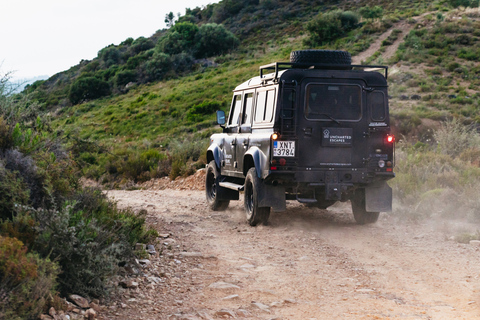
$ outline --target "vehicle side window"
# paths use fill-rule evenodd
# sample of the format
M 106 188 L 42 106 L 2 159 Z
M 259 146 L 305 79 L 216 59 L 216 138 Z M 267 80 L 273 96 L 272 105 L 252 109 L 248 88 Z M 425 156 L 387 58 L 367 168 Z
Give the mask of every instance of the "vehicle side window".
M 265 113 L 266 97 L 266 91 L 262 91 L 257 93 L 257 101 L 255 113 L 255 121 L 256 123 L 260 123 L 263 122 L 264 117 Z
M 244 101 L 245 101 L 244 111 L 242 124 L 251 124 L 253 109 L 253 93 L 248 93 L 250 94 L 246 94 L 245 97 Z
M 275 90 L 268 90 L 267 93 L 267 99 L 265 116 L 264 120 L 265 122 L 269 122 L 272 121 L 274 110 L 275 94 Z
M 241 109 L 242 105 L 241 104 L 241 95 L 239 94 L 234 96 L 232 103 L 232 107 L 228 124 L 228 126 L 238 126 L 239 124 Z
M 255 123 L 271 122 L 273 117 L 274 112 L 275 94 L 275 89 L 272 90 L 257 92 L 257 103 L 255 113 Z
M 368 99 L 368 104 L 370 107 L 370 111 L 372 120 L 377 121 L 381 121 L 385 120 L 386 114 L 385 96 L 383 92 L 378 91 L 374 91 L 369 94 Z

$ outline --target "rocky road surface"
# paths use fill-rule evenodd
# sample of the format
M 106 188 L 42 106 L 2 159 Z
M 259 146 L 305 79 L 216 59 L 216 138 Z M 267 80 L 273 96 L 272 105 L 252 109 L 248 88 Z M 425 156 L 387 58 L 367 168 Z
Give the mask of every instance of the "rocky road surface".
M 148 222 L 157 228 L 161 236 L 155 245 L 157 253 L 133 268 L 138 274 L 126 273 L 119 281 L 117 301 L 113 301 L 100 312 L 99 319 L 302 319 L 480 319 L 480 247 L 456 242 L 450 239 L 460 232 L 477 226 L 461 224 L 456 221 L 403 222 L 393 215 L 382 214 L 377 224 L 362 226 L 355 225 L 348 202 L 325 210 L 307 208 L 295 202 L 288 202 L 286 212 L 271 213 L 269 226 L 249 227 L 244 220 L 243 201 L 233 201 L 226 212 L 212 212 L 208 210 L 203 190 L 196 190 L 203 184 L 202 176 L 196 175 L 198 181 L 183 189 L 182 184 L 168 185 L 151 184 L 148 190 L 124 191 L 108 191 L 108 195 L 122 207 L 130 207 L 136 210 L 146 209 L 149 214 Z

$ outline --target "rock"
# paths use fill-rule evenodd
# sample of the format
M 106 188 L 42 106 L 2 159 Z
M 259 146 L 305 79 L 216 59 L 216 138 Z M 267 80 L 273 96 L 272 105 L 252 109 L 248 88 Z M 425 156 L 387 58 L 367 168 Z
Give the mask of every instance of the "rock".
M 93 309 L 91 308 L 87 310 L 85 314 L 85 318 L 89 320 L 94 320 L 96 317 L 96 311 Z
M 236 314 L 240 317 L 248 317 L 250 316 L 250 312 L 246 311 L 248 310 L 242 309 L 237 309 Z
M 50 316 L 45 314 L 43 314 L 39 316 L 39 319 L 42 320 L 52 320 L 55 319 Z
M 165 234 L 159 234 L 159 237 L 163 238 L 167 238 L 171 235 L 167 233 Z
M 189 257 L 204 258 L 204 255 L 202 253 L 198 252 L 182 252 L 181 251 L 180 256 L 186 257 Z
M 89 308 L 89 304 L 88 300 L 78 295 L 73 294 L 69 296 L 69 299 L 73 302 L 78 306 L 85 309 Z
M 358 289 L 354 291 L 357 291 L 355 292 L 362 293 L 370 293 L 375 291 L 371 289 Z
M 94 309 L 97 313 L 98 312 L 101 310 L 101 307 L 99 306 L 100 305 L 94 302 L 91 302 L 90 304 L 90 308 Z
M 240 289 L 240 287 L 236 285 L 219 281 L 221 282 L 216 282 L 211 284 L 208 286 L 209 288 L 218 289 Z
M 124 280 L 119 282 L 119 285 L 123 287 L 124 288 L 136 288 L 140 285 L 138 283 L 130 279 L 128 280 Z
M 52 317 L 55 318 L 56 314 L 57 315 L 56 311 L 54 307 L 51 307 L 49 310 L 48 314 Z
M 284 303 L 289 304 L 293 304 L 297 303 L 296 300 L 292 299 L 286 299 L 285 298 Z
M 407 100 L 410 98 L 406 95 L 400 95 L 399 98 L 401 100 Z
M 478 247 L 480 247 L 480 240 L 470 240 L 470 245 Z
M 419 95 L 415 94 L 410 97 L 412 100 L 421 100 L 421 96 Z
M 233 318 L 236 318 L 236 315 L 234 311 L 226 309 L 221 309 L 221 310 L 216 312 L 215 315 L 216 316 L 221 317 L 225 317 L 225 316 Z
M 143 266 L 147 266 L 151 264 L 151 261 L 148 259 L 140 259 L 142 260 L 138 260 L 139 264 Z
M 266 312 L 270 313 L 269 306 L 266 305 L 262 303 L 258 302 L 251 302 L 252 306 L 256 307 L 261 310 Z
M 255 268 L 255 266 L 251 264 L 244 264 L 238 268 L 242 269 Z
M 147 245 L 147 252 L 152 255 L 157 253 L 156 252 L 154 245 L 149 245 L 151 244 Z

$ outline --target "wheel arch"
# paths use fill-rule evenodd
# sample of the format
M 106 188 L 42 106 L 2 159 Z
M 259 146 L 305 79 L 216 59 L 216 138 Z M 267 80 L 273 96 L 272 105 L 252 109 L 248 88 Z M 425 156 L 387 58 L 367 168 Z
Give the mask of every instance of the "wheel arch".
M 255 167 L 256 173 L 258 178 L 263 178 L 262 172 L 268 171 L 268 160 L 266 155 L 257 147 L 252 147 L 245 153 L 243 161 L 243 172 L 244 176 L 246 176 L 250 168 Z
M 207 150 L 207 155 L 206 153 L 207 159 L 207 163 L 209 163 L 213 160 L 214 160 L 218 170 L 221 170 L 221 166 L 222 154 L 221 150 L 219 146 L 215 144 L 211 144 Z

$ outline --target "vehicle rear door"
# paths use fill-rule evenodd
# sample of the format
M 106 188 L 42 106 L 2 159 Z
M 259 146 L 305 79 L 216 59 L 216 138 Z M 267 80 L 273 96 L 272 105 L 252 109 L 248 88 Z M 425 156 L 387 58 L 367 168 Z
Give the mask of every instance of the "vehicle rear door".
M 305 79 L 302 84 L 303 107 L 300 108 L 303 113 L 298 120 L 298 161 L 299 167 L 308 170 L 313 170 L 321 168 L 355 168 L 364 166 L 364 160 L 369 153 L 364 147 L 365 132 L 368 128 L 365 106 L 365 94 L 364 90 L 365 84 L 362 80 L 322 79 Z

